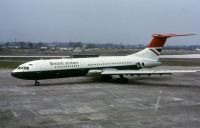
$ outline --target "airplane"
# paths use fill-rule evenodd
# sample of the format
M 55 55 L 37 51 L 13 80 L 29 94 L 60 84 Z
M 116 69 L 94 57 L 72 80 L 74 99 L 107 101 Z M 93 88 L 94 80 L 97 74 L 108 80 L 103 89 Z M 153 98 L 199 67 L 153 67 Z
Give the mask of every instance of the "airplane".
M 144 49 L 134 54 L 123 56 L 110 56 L 104 57 L 82 58 L 75 58 L 53 59 L 40 60 L 30 61 L 25 63 L 21 65 L 17 68 L 12 71 L 11 74 L 12 76 L 20 79 L 33 80 L 35 81 L 35 86 L 39 86 L 40 84 L 38 80 L 48 79 L 61 78 L 72 77 L 100 75 L 103 80 L 112 79 L 112 75 L 118 75 L 119 82 L 126 82 L 129 80 L 124 75 L 132 75 L 130 76 L 138 75 L 136 76 L 145 75 L 149 76 L 154 75 L 162 75 L 176 73 L 183 73 L 196 72 L 200 70 L 156 70 L 151 68 L 161 65 L 161 62 L 159 61 L 159 57 L 166 41 L 168 37 L 169 38 L 179 36 L 189 36 L 195 34 L 153 34 L 152 39 L 148 46 Z M 145 70 L 149 68 L 151 70 Z

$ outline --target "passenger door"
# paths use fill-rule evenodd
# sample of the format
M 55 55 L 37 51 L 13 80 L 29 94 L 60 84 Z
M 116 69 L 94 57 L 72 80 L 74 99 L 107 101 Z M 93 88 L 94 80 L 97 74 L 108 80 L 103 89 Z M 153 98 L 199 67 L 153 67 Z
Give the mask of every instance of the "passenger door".
M 40 74 L 41 72 L 42 63 L 36 63 L 35 65 L 35 69 L 37 74 Z

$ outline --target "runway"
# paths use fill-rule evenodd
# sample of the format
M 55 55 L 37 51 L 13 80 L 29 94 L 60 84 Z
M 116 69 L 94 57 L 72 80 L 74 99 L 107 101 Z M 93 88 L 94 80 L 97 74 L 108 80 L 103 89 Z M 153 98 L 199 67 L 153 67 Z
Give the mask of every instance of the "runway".
M 26 127 L 33 128 L 44 127 L 48 128 L 55 127 L 64 128 L 68 127 L 73 128 L 135 128 L 161 128 L 165 127 L 184 128 L 196 128 L 200 126 L 200 83 L 200 72 L 196 73 L 182 74 L 176 74 L 172 76 L 153 76 L 149 77 L 145 76 L 135 77 L 129 77 L 130 79 L 128 83 L 122 84 L 115 81 L 101 81 L 97 78 L 83 77 L 46 80 L 40 81 L 41 86 L 33 86 L 34 81 L 29 81 L 12 78 L 10 75 L 11 70 L 5 69 L 0 69 L 0 128 L 13 128 Z M 160 67 L 164 69 L 182 69 L 183 67 L 176 66 L 178 67 Z M 187 69 L 199 69 L 199 67 L 187 67 Z

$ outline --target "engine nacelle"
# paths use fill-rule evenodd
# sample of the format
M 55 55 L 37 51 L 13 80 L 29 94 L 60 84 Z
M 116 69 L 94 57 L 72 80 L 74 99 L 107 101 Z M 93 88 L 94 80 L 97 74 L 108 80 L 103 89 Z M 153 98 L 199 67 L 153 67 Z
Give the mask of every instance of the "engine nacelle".
M 138 68 L 149 68 L 158 66 L 162 63 L 158 61 L 153 61 L 145 60 L 142 62 L 137 62 L 136 65 Z
M 142 68 L 145 67 L 145 63 L 143 62 L 137 62 L 136 65 L 138 68 Z

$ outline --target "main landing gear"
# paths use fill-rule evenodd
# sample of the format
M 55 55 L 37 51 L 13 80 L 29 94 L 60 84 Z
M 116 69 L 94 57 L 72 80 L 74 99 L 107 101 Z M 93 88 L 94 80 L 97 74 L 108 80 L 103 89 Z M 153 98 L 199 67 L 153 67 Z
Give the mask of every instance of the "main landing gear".
M 39 86 L 40 84 L 36 79 L 35 82 L 34 86 L 35 84 L 35 86 Z
M 101 80 L 106 81 L 112 80 L 112 76 L 110 75 L 104 75 L 106 76 L 101 75 Z
M 128 82 L 128 78 L 126 78 L 122 75 L 121 74 L 119 78 L 117 78 L 117 81 L 120 83 L 127 83 Z
M 119 75 L 117 79 L 116 78 L 117 82 L 122 83 L 127 83 L 128 82 L 128 78 L 126 78 L 122 75 Z M 110 75 L 104 75 L 106 76 L 102 75 L 101 78 L 101 80 L 105 81 L 109 81 L 112 80 L 112 76 Z

